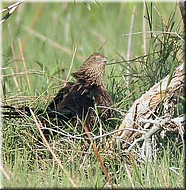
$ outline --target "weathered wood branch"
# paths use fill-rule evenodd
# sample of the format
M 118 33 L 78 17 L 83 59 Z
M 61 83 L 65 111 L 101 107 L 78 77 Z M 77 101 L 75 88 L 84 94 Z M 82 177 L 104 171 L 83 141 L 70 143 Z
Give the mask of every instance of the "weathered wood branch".
M 177 127 L 177 122 L 173 122 L 173 116 L 175 104 L 179 103 L 175 101 L 175 96 L 179 93 L 183 91 L 184 85 L 184 77 L 185 75 L 184 64 L 182 64 L 177 67 L 173 73 L 167 76 L 159 82 L 157 83 L 138 99 L 134 102 L 132 106 L 126 114 L 119 128 L 121 131 L 114 135 L 113 140 L 117 142 L 122 141 L 123 143 L 123 148 L 127 148 L 133 144 L 136 139 L 141 138 L 144 140 L 149 135 L 148 131 L 155 125 L 156 129 L 154 133 L 158 131 L 158 129 L 175 130 Z M 139 129 L 142 131 L 147 132 L 145 135 L 136 131 L 129 129 Z

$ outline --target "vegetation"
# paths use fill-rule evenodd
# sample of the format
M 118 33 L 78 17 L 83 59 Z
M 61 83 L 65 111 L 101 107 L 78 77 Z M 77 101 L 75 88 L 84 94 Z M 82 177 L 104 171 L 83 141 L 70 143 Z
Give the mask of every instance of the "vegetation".
M 2 73 L 3 77 L 3 104 L 19 107 L 24 105 L 44 109 L 65 82 L 73 79 L 68 74 L 78 69 L 82 62 L 91 54 L 98 51 L 107 56 L 111 64 L 107 66 L 105 80 L 109 91 L 113 99 L 118 115 L 126 113 L 134 101 L 153 85 L 168 74 L 183 61 L 183 40 L 181 15 L 177 4 L 171 3 L 94 3 L 23 3 L 10 17 L 3 25 L 2 35 L 3 53 Z M 57 158 L 54 157 L 45 145 L 38 141 L 40 135 L 34 118 L 25 116 L 21 119 L 3 119 L 3 137 L 2 154 L 5 171 L 7 175 L 3 175 L 3 187 L 82 187 L 101 188 L 106 186 L 107 180 L 101 168 L 98 160 L 88 140 L 83 139 L 77 131 L 73 131 L 73 126 L 67 125 L 62 131 L 66 136 L 57 135 L 50 141 L 50 145 Z M 125 188 L 132 187 L 176 187 L 183 188 L 183 157 L 179 134 L 176 134 L 178 141 L 172 140 L 171 135 L 167 136 L 163 139 L 159 136 L 161 145 L 157 151 L 156 156 L 151 163 L 138 159 L 133 153 L 129 156 L 124 153 L 122 149 L 111 152 L 106 149 L 107 136 L 102 139 L 98 138 L 96 143 L 104 163 L 116 186 Z M 116 130 L 123 117 L 119 116 L 111 119 L 117 121 L 110 125 L 103 126 L 105 133 Z M 181 104 L 176 110 L 176 115 L 183 113 L 183 108 Z M 3 3 L 3 7 L 8 6 L 8 3 Z

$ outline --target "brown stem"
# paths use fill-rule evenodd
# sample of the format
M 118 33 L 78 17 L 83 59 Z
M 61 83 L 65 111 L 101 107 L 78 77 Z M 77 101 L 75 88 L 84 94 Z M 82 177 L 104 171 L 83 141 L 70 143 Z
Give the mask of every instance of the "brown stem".
M 90 134 L 90 130 L 89 126 L 85 124 L 84 128 L 87 135 L 92 145 L 94 151 L 100 163 L 102 169 L 104 173 L 108 179 L 109 185 L 113 186 L 113 184 L 112 179 L 107 170 L 105 166 L 104 165 L 102 158 L 98 150 L 98 149 L 95 144 Z

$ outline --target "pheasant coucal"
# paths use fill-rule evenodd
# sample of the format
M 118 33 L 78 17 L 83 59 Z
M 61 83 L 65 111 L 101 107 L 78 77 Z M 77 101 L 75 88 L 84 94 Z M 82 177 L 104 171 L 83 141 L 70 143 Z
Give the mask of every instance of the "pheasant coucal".
M 110 95 L 109 95 L 104 83 L 104 79 L 105 67 L 107 63 L 107 58 L 99 53 L 95 53 L 85 60 L 85 62 L 80 66 L 79 70 L 71 75 L 75 78 L 75 82 L 67 82 L 48 106 L 44 115 L 48 117 L 47 118 L 55 123 L 61 124 L 65 122 L 72 121 L 73 125 L 77 125 L 78 121 L 84 119 L 90 128 L 93 124 L 96 116 L 95 107 L 96 106 L 99 117 L 103 122 L 113 115 L 112 113 L 112 109 L 108 109 L 112 106 L 112 101 Z M 7 115 L 17 117 L 15 116 L 20 116 L 20 112 L 13 111 L 15 112 L 4 112 L 3 115 Z M 23 111 L 26 115 L 30 115 L 29 107 L 16 109 Z M 42 123 L 45 125 L 48 125 L 48 121 L 46 119 L 42 119 Z M 41 114 L 43 110 L 39 110 L 36 114 Z

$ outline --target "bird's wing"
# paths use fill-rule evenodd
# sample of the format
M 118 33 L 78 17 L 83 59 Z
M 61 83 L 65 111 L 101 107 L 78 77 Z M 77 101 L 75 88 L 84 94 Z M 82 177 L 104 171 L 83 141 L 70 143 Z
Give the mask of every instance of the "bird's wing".
M 68 84 L 67 82 L 63 88 L 61 88 L 61 89 L 57 94 L 50 104 L 49 104 L 48 108 L 52 110 L 56 109 L 56 105 L 62 101 L 63 101 L 63 100 L 68 94 L 72 89 L 74 84 L 73 82 L 68 82 Z
M 84 113 L 85 115 L 88 111 L 89 107 L 93 107 L 94 105 L 94 101 L 92 96 L 90 93 L 91 89 L 87 86 L 84 85 L 80 83 L 67 83 L 59 92 L 52 102 L 50 104 L 48 107 L 48 109 L 49 111 L 54 113 L 57 114 L 58 118 L 60 118 L 64 120 L 66 120 L 70 119 L 75 116 L 79 116 L 81 119 Z

